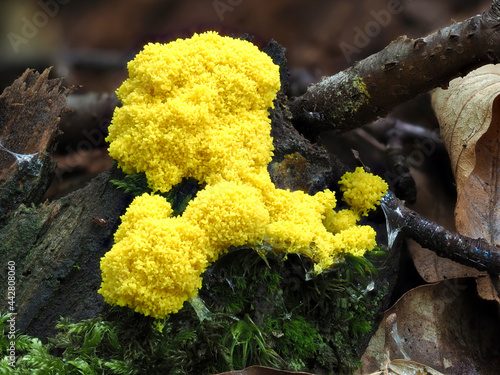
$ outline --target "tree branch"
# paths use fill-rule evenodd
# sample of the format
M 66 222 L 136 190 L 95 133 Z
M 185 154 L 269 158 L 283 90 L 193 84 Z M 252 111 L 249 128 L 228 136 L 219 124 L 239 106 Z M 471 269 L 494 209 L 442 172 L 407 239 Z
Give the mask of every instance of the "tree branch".
M 306 93 L 290 102 L 290 109 L 294 117 L 294 125 L 309 138 L 325 130 L 341 132 L 361 126 L 384 116 L 396 106 L 437 87 L 446 87 L 451 79 L 462 76 L 483 65 L 500 62 L 500 0 L 494 0 L 489 11 L 459 23 L 455 23 L 423 38 L 413 39 L 403 36 L 398 38 L 381 51 L 368 57 L 345 70 L 332 76 L 323 78 L 320 82 L 309 87 Z
M 414 211 L 406 207 L 391 191 L 380 201 L 388 223 L 388 235 L 395 231 L 401 231 L 402 234 L 412 239 L 424 247 L 433 251 L 439 256 L 444 257 L 474 268 L 487 271 L 492 274 L 500 275 L 500 249 L 480 239 L 474 239 L 451 232 L 440 226 L 426 219 Z

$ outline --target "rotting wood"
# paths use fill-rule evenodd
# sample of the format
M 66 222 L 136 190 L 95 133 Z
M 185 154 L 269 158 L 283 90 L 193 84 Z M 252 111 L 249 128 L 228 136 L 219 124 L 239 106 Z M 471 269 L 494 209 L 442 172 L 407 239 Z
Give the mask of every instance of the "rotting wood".
M 61 79 L 49 79 L 50 67 L 41 74 L 29 69 L 0 95 L 0 225 L 4 224 L 20 204 L 40 203 L 55 174 L 56 165 L 51 159 L 55 138 L 59 133 L 60 114 L 68 112 L 66 99 L 72 88 L 63 88 Z

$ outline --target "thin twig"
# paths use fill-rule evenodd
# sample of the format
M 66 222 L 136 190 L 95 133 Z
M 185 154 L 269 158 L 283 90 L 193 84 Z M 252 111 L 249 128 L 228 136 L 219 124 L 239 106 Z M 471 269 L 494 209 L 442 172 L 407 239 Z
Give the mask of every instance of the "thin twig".
M 390 190 L 384 197 L 381 202 L 388 224 L 389 231 L 394 230 L 401 231 L 402 234 L 412 239 L 424 247 L 434 251 L 437 255 L 477 269 L 487 271 L 491 274 L 500 275 L 500 248 L 489 244 L 483 240 L 479 239 L 474 239 L 451 232 L 439 225 L 426 219 L 414 211 L 406 207 Z

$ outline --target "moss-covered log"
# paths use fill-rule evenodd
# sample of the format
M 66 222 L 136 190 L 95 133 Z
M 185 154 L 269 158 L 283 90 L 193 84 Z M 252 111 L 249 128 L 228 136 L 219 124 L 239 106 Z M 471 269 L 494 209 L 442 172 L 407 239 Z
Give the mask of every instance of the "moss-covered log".
M 28 124 L 19 139 L 27 134 L 40 140 L 38 148 L 16 148 L 15 133 L 9 135 L 9 142 L 5 144 L 7 157 L 14 156 L 8 152 L 37 154 L 32 157 L 43 155 L 44 160 L 30 159 L 20 163 L 15 156 L 11 163 L 18 163 L 13 174 L 4 173 L 6 186 L 16 184 L 20 196 L 15 202 L 6 202 L 4 222 L 0 224 L 0 256 L 2 260 L 1 267 L 6 270 L 8 262 L 15 263 L 16 297 L 15 299 L 16 329 L 44 340 L 55 335 L 55 326 L 61 316 L 75 322 L 104 316 L 119 322 L 130 317 L 118 318 L 120 308 L 108 314 L 109 307 L 97 292 L 101 283 L 100 259 L 113 245 L 113 234 L 117 228 L 119 220 L 132 198 L 109 181 L 122 179 L 126 176 L 115 167 L 97 177 L 86 187 L 50 203 L 40 201 L 54 174 L 42 172 L 43 168 L 34 168 L 40 161 L 52 165 L 49 161 L 60 113 L 65 111 L 65 97 L 68 91 L 60 86 L 60 81 L 47 80 L 48 71 L 38 78 L 45 80 L 45 85 L 37 85 L 39 91 L 48 85 L 55 96 L 46 99 L 46 107 L 38 103 L 39 113 L 47 113 L 55 101 L 61 104 L 51 117 L 37 122 L 37 127 Z M 268 169 L 277 187 L 301 190 L 311 194 L 335 186 L 345 170 L 341 163 L 333 160 L 324 149 L 311 143 L 295 131 L 289 121 L 290 113 L 286 110 L 286 98 L 281 94 L 271 114 L 274 157 Z M 303 263 L 273 262 L 272 268 L 249 248 L 239 250 L 260 262 L 258 275 L 248 274 L 245 282 L 254 282 L 254 287 L 237 290 L 242 298 L 252 301 L 226 319 L 231 323 L 239 318 L 243 325 L 253 322 L 271 327 L 282 323 L 269 321 L 287 312 L 282 308 L 292 310 L 303 302 L 294 300 L 299 295 L 294 291 L 301 289 L 306 293 L 309 287 L 321 302 L 339 301 L 340 308 L 351 306 L 345 314 L 343 310 L 332 310 L 332 323 L 341 319 L 365 318 L 355 315 L 352 306 L 341 298 L 349 297 L 348 289 L 343 288 L 345 295 L 339 299 L 317 294 L 316 283 L 306 283 L 305 269 L 297 266 Z M 375 326 L 386 306 L 397 276 L 397 257 L 391 258 L 375 284 L 376 291 L 366 297 L 372 301 L 367 322 Z M 343 368 L 349 362 L 349 368 L 360 355 L 370 335 L 366 326 L 360 332 L 364 333 L 354 338 L 347 333 L 351 332 L 347 325 L 345 333 L 349 338 L 326 339 L 333 348 L 335 358 L 328 366 Z M 207 271 L 204 290 L 199 295 L 212 307 L 212 290 L 225 287 L 230 292 L 232 278 L 238 279 L 239 275 L 230 275 L 232 267 L 243 266 L 237 263 L 243 256 L 234 258 L 231 255 L 213 269 Z M 187 313 L 172 318 L 168 324 L 183 333 L 184 327 L 198 327 L 198 320 L 187 307 Z M 280 295 L 265 296 L 269 291 L 269 276 L 279 283 L 276 290 L 283 290 Z M 0 273 L 1 294 L 6 295 L 7 272 Z M 220 269 L 221 274 L 230 273 L 215 284 L 210 282 Z M 297 324 L 308 319 L 305 309 L 293 324 Z M 339 344 L 349 345 L 349 358 L 343 358 L 343 350 Z M 137 321 L 148 322 L 150 320 L 128 311 Z M 3 311 L 9 311 L 10 306 L 5 299 L 0 306 Z M 12 115 L 7 109 L 0 114 L 6 120 Z M 224 269 L 224 264 L 232 258 L 235 263 Z M 25 179 L 21 185 L 15 176 L 22 176 Z M 262 272 L 262 281 L 251 280 L 256 277 Z M 25 191 L 32 186 L 28 191 L 36 190 L 36 196 Z M 144 328 L 150 335 L 151 325 Z M 186 314 L 192 317 L 190 321 L 185 321 Z M 287 301 L 282 301 L 286 296 L 294 297 Z M 331 284 L 333 293 L 336 289 L 335 283 Z M 218 305 L 225 311 L 230 307 Z M 331 293 L 326 285 L 324 292 Z M 215 297 L 216 301 L 224 301 L 222 298 Z M 7 134 L 7 127 L 3 127 L 4 134 Z M 307 356 L 314 356 L 314 349 Z M 25 173 L 28 167 L 33 173 Z M 20 142 L 30 144 L 31 140 Z M 137 329 L 132 323 L 131 330 Z M 227 348 L 221 347 L 222 354 Z

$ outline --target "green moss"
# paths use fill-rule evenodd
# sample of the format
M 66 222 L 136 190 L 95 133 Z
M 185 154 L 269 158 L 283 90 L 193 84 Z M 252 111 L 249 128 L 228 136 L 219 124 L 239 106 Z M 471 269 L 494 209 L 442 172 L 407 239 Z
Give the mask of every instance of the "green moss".
M 244 318 L 233 323 L 229 328 L 229 330 L 224 338 L 223 343 L 229 350 L 229 362 L 232 368 L 246 368 L 248 364 L 262 364 L 271 365 L 277 367 L 283 367 L 284 362 L 278 354 L 271 348 L 267 345 L 265 332 L 250 318 L 249 314 L 245 314 Z
M 304 317 L 298 315 L 296 316 L 270 317 L 264 323 L 265 330 L 270 333 L 276 352 L 280 353 L 284 360 L 292 370 L 300 370 L 308 367 L 303 360 L 317 356 L 322 352 L 329 349 L 318 332 Z
M 4 227 L 0 233 L 0 254 L 3 258 L 9 256 L 16 256 L 16 254 L 11 251 L 20 251 L 23 249 L 32 249 L 35 243 L 39 232 L 45 221 L 46 217 L 42 212 L 43 208 L 29 207 L 21 205 L 16 212 L 13 219 Z
M 226 358 L 227 349 L 220 344 L 228 327 L 218 322 L 199 324 L 192 310 L 187 307 L 177 320 L 167 320 L 161 333 L 153 326 L 153 320 L 132 312 L 128 309 L 114 309 L 105 317 L 86 320 L 75 323 L 63 318 L 58 325 L 59 333 L 46 344 L 42 344 L 40 340 L 19 334 L 16 339 L 16 362 L 14 368 L 10 367 L 5 356 L 0 362 L 0 374 L 55 374 L 59 375 L 86 374 L 190 374 L 195 373 L 199 374 L 219 372 L 229 368 L 229 362 Z M 8 326 L 9 314 L 1 314 L 0 325 L 2 332 L 0 339 L 0 348 L 5 349 L 10 341 L 3 332 Z
M 37 245 L 37 240 L 42 229 L 48 218 L 52 213 L 50 208 L 45 206 L 35 207 L 36 206 L 27 207 L 20 204 L 13 217 L 0 231 L 0 257 L 3 261 L 1 266 L 5 268 L 8 261 L 14 261 L 17 270 L 24 270 L 24 265 L 28 263 Z M 0 290 L 2 295 L 6 295 L 7 283 L 7 272 L 0 272 Z M 18 283 L 22 282 L 22 277 L 21 272 L 17 272 L 16 276 L 18 280 Z
M 202 187 L 195 178 L 185 178 L 166 193 L 161 194 L 171 204 L 173 211 L 173 216 L 179 216 L 185 209 L 189 201 L 193 199 Z M 127 193 L 137 196 L 141 195 L 144 193 L 152 193 L 151 189 L 144 173 L 128 174 L 121 180 L 110 180 L 116 187 L 123 190 Z
M 148 184 L 146 177 L 144 173 L 139 173 L 135 174 L 129 174 L 125 175 L 123 179 L 119 180 L 117 178 L 109 181 L 118 188 L 124 190 L 125 193 L 129 193 L 135 196 L 139 196 L 146 192 L 152 192 Z
M 113 307 L 105 316 L 79 322 L 62 319 L 57 326 L 59 333 L 44 345 L 37 339 L 19 335 L 16 344 L 17 356 L 15 374 L 110 374 L 194 374 L 218 373 L 257 364 L 292 370 L 299 370 L 317 373 L 352 374 L 359 364 L 358 344 L 372 328 L 373 310 L 383 295 L 383 290 L 366 291 L 366 287 L 370 281 L 370 263 L 366 258 L 351 259 L 330 272 L 325 272 L 314 278 L 309 278 L 312 263 L 308 259 L 290 255 L 285 259 L 279 254 L 269 253 L 266 262 L 251 248 L 236 248 L 225 255 L 204 274 L 204 285 L 198 294 L 210 311 L 209 318 L 201 321 L 192 306 L 188 302 L 180 312 L 160 321 L 140 315 L 127 308 Z M 0 338 L 0 348 L 5 351 L 8 341 L 5 335 Z M 5 359 L 0 362 L 0 374 L 8 369 Z M 0 318 L 2 333 L 7 327 L 6 322 Z
M 367 292 L 366 287 L 370 282 L 370 271 L 375 272 L 369 259 L 351 257 L 348 261 L 334 270 L 309 279 L 312 263 L 307 259 L 291 255 L 285 260 L 279 255 L 269 254 L 266 262 L 247 249 L 236 249 L 219 260 L 204 276 L 205 283 L 200 294 L 212 311 L 230 313 L 238 322 L 247 319 L 247 314 L 260 329 L 268 348 L 276 352 L 289 369 L 305 371 L 319 365 L 327 373 L 352 373 L 357 367 L 360 354 L 357 349 L 360 342 L 372 328 L 373 311 L 379 302 L 377 291 Z M 238 369 L 239 359 L 231 362 Z
M 350 117 L 360 109 L 364 104 L 368 104 L 371 97 L 366 84 L 362 78 L 358 74 L 354 77 L 346 78 L 345 79 L 352 82 L 352 86 L 346 86 L 346 92 L 339 92 L 335 94 L 339 97 L 336 99 L 342 107 L 340 108 L 343 113 L 342 118 L 344 121 L 346 117 Z M 345 100 L 346 97 L 349 100 Z

